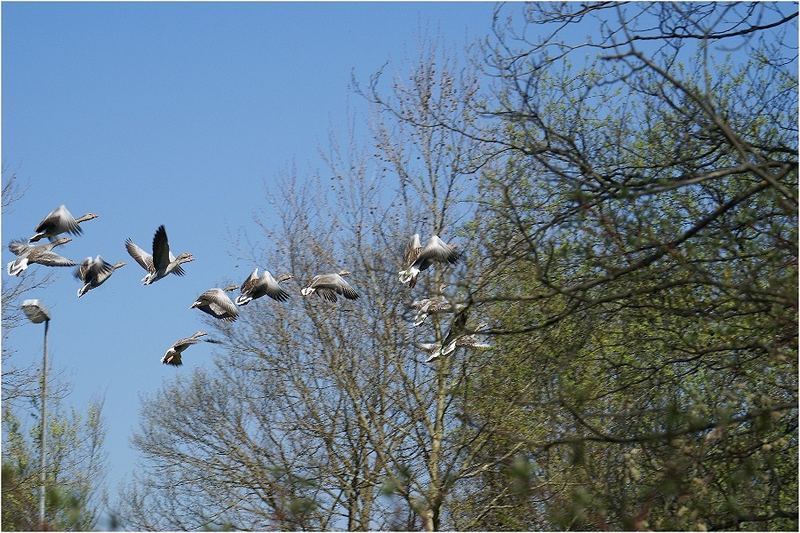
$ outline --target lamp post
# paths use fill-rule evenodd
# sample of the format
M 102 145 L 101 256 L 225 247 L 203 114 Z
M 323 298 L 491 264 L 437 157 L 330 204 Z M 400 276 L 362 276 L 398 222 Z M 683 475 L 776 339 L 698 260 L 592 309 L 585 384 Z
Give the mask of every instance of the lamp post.
M 40 445 L 40 477 L 39 519 L 41 531 L 45 529 L 45 486 L 46 482 L 45 461 L 46 433 L 46 390 L 47 368 L 47 342 L 50 317 L 48 310 L 36 299 L 28 299 L 23 302 L 21 308 L 29 320 L 34 323 L 39 323 L 44 322 L 44 337 L 42 371 L 41 386 L 41 425 L 40 434 L 41 438 Z

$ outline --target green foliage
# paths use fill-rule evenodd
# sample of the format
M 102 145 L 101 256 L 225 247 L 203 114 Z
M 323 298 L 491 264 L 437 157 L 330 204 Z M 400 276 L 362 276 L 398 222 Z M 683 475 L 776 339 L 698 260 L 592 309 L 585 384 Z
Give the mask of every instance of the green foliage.
M 46 456 L 45 501 L 45 513 L 48 529 L 71 531 L 84 531 L 94 529 L 97 517 L 97 498 L 104 466 L 102 410 L 102 403 L 92 403 L 85 416 L 73 411 L 67 416 L 55 404 L 48 418 L 48 443 Z M 2 469 L 2 529 L 6 531 L 39 529 L 40 464 L 39 459 L 39 424 L 32 426 L 27 433 L 7 403 L 3 412 L 4 435 Z
M 492 454 L 522 443 L 537 473 L 522 506 L 510 492 L 474 523 L 488 529 L 693 529 L 743 527 L 794 528 L 797 522 L 797 245 L 796 75 L 777 62 L 763 64 L 764 58 L 733 62 L 722 55 L 706 56 L 687 42 L 676 48 L 631 48 L 629 54 L 577 67 L 546 55 L 555 41 L 574 38 L 565 28 L 541 43 L 507 40 L 496 48 L 497 77 L 503 80 L 500 142 L 514 149 L 481 182 L 485 210 L 475 236 L 482 236 L 489 259 L 486 282 L 475 296 L 496 324 L 496 352 L 488 369 L 473 381 L 472 401 L 463 406 L 474 424 L 489 424 L 498 436 Z M 584 8 L 607 21 L 607 30 L 624 24 L 628 30 L 659 12 L 664 25 L 698 15 L 663 5 L 632 5 L 614 14 L 599 5 Z M 529 9 L 529 24 L 575 22 L 565 15 L 577 5 L 536 4 Z M 500 487 L 515 484 L 511 471 L 485 472 L 469 499 L 476 499 L 479 488 L 497 494 Z M 707 69 L 681 66 L 686 54 Z M 752 45 L 769 48 L 771 35 Z M 526 60 L 535 70 L 517 67 Z

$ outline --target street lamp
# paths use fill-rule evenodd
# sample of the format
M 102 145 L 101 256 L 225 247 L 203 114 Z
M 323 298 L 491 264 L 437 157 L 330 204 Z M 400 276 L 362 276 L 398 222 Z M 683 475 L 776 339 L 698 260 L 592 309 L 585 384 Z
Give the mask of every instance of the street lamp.
M 47 342 L 50 317 L 48 310 L 36 299 L 28 299 L 23 302 L 21 308 L 29 320 L 36 324 L 45 322 L 41 388 L 41 425 L 40 434 L 41 438 L 40 447 L 40 484 L 39 517 L 41 531 L 45 529 L 45 486 L 46 482 L 45 461 L 46 431 L 46 390 L 47 368 Z

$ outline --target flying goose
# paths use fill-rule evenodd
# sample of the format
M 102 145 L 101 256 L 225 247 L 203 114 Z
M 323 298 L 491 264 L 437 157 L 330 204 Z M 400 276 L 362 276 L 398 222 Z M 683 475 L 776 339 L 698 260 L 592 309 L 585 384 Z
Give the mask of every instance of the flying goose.
M 410 307 L 417 310 L 413 325 L 416 327 L 420 325 L 426 320 L 429 315 L 447 312 L 457 312 L 462 310 L 466 306 L 463 304 L 457 304 L 454 306 L 442 293 L 447 285 L 441 284 L 439 288 L 439 295 L 432 297 L 413 301 Z
M 415 233 L 410 240 L 407 245 L 404 257 L 404 264 L 406 268 L 398 273 L 400 282 L 408 285 L 412 288 L 415 286 L 417 278 L 420 272 L 425 270 L 431 266 L 434 261 L 453 264 L 458 260 L 461 254 L 456 250 L 455 246 L 449 245 L 443 241 L 436 235 L 432 235 L 424 247 L 421 246 L 419 234 Z
M 463 304 L 457 304 L 454 306 L 445 296 L 438 296 L 419 300 L 415 300 L 411 305 L 411 307 L 418 310 L 413 323 L 414 327 L 421 325 L 426 320 L 429 315 L 434 314 L 457 311 L 463 308 Z
M 301 290 L 301 295 L 306 296 L 315 292 L 321 297 L 331 302 L 337 302 L 337 293 L 348 299 L 354 300 L 360 297 L 355 290 L 342 277 L 350 274 L 348 270 L 343 270 L 338 273 L 332 273 L 314 276 L 310 284 Z
M 230 285 L 223 289 L 219 288 L 212 288 L 202 293 L 189 308 L 196 308 L 218 319 L 230 321 L 235 321 L 238 317 L 238 310 L 235 304 L 226 294 L 227 291 L 233 291 L 239 288 L 237 285 Z
M 76 219 L 72 215 L 68 210 L 65 205 L 61 205 L 46 216 L 33 231 L 37 232 L 29 239 L 29 243 L 35 242 L 47 236 L 52 242 L 58 234 L 66 232 L 76 235 L 82 235 L 82 229 L 78 224 L 99 217 L 93 213 L 88 213 Z
M 433 353 L 425 362 L 431 362 L 439 357 L 448 355 L 454 351 L 456 347 L 463 347 L 481 350 L 487 350 L 492 348 L 491 344 L 479 342 L 476 336 L 472 334 L 467 335 L 463 335 L 441 347 L 435 344 L 426 344 L 422 343 L 418 344 L 419 347 L 431 352 Z M 424 348 L 422 347 L 432 347 L 437 349 L 432 349 Z
M 429 362 L 437 358 L 441 355 L 442 348 L 439 344 L 435 343 L 419 343 L 415 342 L 414 346 L 421 350 L 433 354 L 425 362 Z
M 163 364 L 175 366 L 182 366 L 181 354 L 191 345 L 200 342 L 206 342 L 220 344 L 220 341 L 212 339 L 200 339 L 198 338 L 207 335 L 207 333 L 203 331 L 198 331 L 190 337 L 177 340 L 172 345 L 165 353 L 161 360 Z
M 98 287 L 106 281 L 113 273 L 117 269 L 125 266 L 125 262 L 118 262 L 113 265 L 105 261 L 101 256 L 97 255 L 96 258 L 87 257 L 74 272 L 74 276 L 85 284 L 76 292 L 79 298 L 90 290 Z
M 450 355 L 457 347 L 468 347 L 476 349 L 490 349 L 491 345 L 478 342 L 476 334 L 486 329 L 489 324 L 483 323 L 469 332 L 466 327 L 468 312 L 465 310 L 458 312 L 453 320 L 447 335 L 440 345 L 436 350 L 423 348 L 427 351 L 431 352 L 431 356 L 424 362 L 428 363 L 442 356 Z M 419 343 L 418 347 L 422 347 L 423 345 Z M 424 346 L 430 346 L 429 344 L 425 344 Z
M 125 242 L 126 249 L 133 259 L 149 273 L 142 280 L 144 285 L 150 284 L 172 273 L 182 277 L 185 273 L 180 264 L 194 260 L 192 254 L 187 252 L 182 253 L 176 258 L 169 249 L 168 239 L 164 225 L 160 225 L 154 235 L 153 242 L 153 252 L 152 256 L 139 247 L 129 238 Z
M 241 306 L 245 305 L 251 301 L 266 295 L 278 301 L 285 301 L 289 299 L 289 294 L 279 286 L 279 283 L 293 278 L 292 274 L 284 274 L 275 279 L 270 272 L 265 270 L 259 278 L 258 273 L 258 268 L 256 268 L 240 287 L 240 295 L 236 298 L 235 303 Z
M 75 266 L 76 263 L 51 251 L 55 247 L 70 242 L 72 239 L 68 237 L 63 237 L 42 245 L 32 245 L 20 240 L 12 241 L 9 245 L 9 250 L 17 256 L 15 260 L 8 263 L 7 268 L 8 274 L 14 276 L 18 276 L 31 264 L 37 263 L 47 266 Z

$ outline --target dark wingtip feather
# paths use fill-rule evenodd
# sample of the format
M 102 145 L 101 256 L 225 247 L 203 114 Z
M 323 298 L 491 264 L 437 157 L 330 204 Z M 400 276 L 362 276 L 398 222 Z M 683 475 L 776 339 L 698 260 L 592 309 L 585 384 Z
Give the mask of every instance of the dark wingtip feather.
M 351 289 L 344 289 L 343 291 L 343 295 L 348 299 L 354 300 L 359 298 L 358 294 L 355 290 Z
M 153 241 L 153 245 L 155 248 L 155 242 L 160 239 L 162 239 L 167 240 L 167 236 L 165 228 L 163 224 L 159 226 L 154 234 Z
M 337 300 L 336 294 L 333 290 L 327 289 L 318 288 L 316 293 L 324 299 L 330 302 L 336 302 Z
M 162 240 L 164 243 L 168 243 L 168 239 L 164 225 L 160 225 L 154 234 L 152 242 L 153 253 L 155 254 L 158 246 L 157 243 Z
M 447 260 L 450 264 L 454 264 L 460 259 L 462 254 L 460 250 L 453 249 L 449 256 L 448 254 Z

